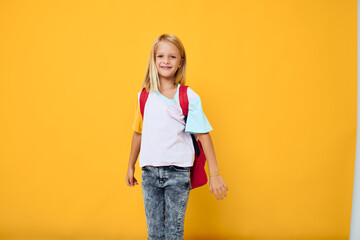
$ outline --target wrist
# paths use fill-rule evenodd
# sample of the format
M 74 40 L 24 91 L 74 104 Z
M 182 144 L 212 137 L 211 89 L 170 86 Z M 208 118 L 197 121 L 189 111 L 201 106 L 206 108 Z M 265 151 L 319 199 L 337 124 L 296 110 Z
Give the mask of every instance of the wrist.
M 210 178 L 211 177 L 217 176 L 221 174 L 218 172 L 219 173 L 209 174 Z
M 210 170 L 209 171 L 209 175 L 219 174 L 218 173 L 220 172 L 218 168 Z

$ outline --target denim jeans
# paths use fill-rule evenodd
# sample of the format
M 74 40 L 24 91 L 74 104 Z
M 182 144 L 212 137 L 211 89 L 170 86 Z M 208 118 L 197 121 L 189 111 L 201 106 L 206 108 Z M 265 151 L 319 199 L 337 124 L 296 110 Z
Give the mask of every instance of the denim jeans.
M 190 176 L 190 167 L 181 167 L 172 165 L 170 166 L 162 166 L 158 167 L 150 166 L 145 166 L 142 168 L 141 183 L 144 202 L 148 236 L 148 240 L 183 240 L 184 224 L 185 213 L 191 187 Z

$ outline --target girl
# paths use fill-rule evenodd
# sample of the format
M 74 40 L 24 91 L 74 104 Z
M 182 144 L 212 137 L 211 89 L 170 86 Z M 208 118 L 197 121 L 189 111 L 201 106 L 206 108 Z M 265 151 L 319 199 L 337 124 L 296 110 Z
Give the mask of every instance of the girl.
M 163 34 L 156 38 L 153 43 L 145 78 L 143 85 L 149 93 L 142 118 L 139 106 L 140 91 L 138 95 L 135 120 L 133 126 L 134 131 L 126 179 L 127 185 L 132 187 L 139 184 L 134 176 L 135 164 L 139 153 L 139 163 L 142 170 L 142 188 L 148 234 L 148 240 L 171 239 L 183 239 L 184 223 L 184 218 L 191 186 L 190 177 L 190 172 L 194 159 L 194 150 L 190 133 L 196 134 L 200 139 L 207 160 L 209 176 L 209 184 L 210 192 L 215 195 L 217 200 L 222 199 L 228 189 L 219 172 L 212 142 L 209 132 L 212 128 L 202 110 L 200 98 L 193 90 L 188 87 L 187 92 L 189 103 L 189 111 L 186 124 L 179 102 L 179 86 L 185 84 L 186 56 L 184 48 L 180 40 L 174 34 Z

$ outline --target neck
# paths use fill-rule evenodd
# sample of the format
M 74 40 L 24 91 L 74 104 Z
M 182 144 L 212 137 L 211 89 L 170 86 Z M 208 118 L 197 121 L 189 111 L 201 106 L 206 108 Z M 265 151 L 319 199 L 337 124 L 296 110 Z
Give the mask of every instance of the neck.
M 160 89 L 163 90 L 173 89 L 174 87 L 174 80 L 172 79 L 168 79 L 160 78 Z

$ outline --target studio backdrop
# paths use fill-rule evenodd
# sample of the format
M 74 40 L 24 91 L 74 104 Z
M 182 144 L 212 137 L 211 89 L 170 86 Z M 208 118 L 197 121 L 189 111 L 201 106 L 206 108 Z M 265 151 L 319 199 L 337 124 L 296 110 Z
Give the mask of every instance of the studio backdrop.
M 357 106 L 357 2 L 353 0 L 329 0 L 183 1 L 108 1 L 93 0 L 83 1 L 22 1 L 0 0 L 0 240 L 51 239 L 146 239 L 145 213 L 140 185 L 132 188 L 126 186 L 125 179 L 130 150 L 136 98 L 144 78 L 152 42 L 159 34 L 172 33 L 179 37 L 184 45 L 187 56 L 186 84 L 201 96 L 203 109 L 213 129 L 211 134 L 220 171 L 229 188 L 226 200 L 218 201 L 210 193 L 208 185 L 191 191 L 185 219 L 184 239 L 249 239 L 254 240 L 345 239 L 349 239 L 355 161 Z M 137 161 L 135 176 L 141 183 L 141 170 Z

